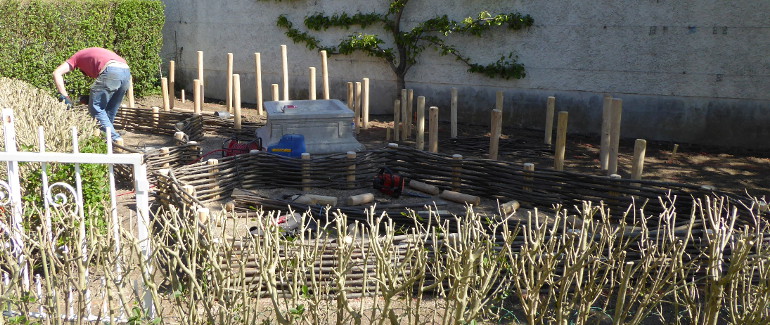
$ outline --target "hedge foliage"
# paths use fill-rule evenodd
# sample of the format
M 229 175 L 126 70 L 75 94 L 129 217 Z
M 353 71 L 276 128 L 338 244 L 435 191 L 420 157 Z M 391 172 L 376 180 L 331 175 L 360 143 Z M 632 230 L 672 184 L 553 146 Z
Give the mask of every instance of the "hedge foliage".
M 127 60 L 131 67 L 136 97 L 158 90 L 161 59 L 159 54 L 162 44 L 162 30 L 165 20 L 163 2 L 155 0 L 1 0 L 0 5 L 0 69 L 0 76 L 23 80 L 34 86 L 56 92 L 51 75 L 55 68 L 80 49 L 91 47 L 101 47 L 111 49 Z M 92 80 L 81 73 L 71 73 L 65 76 L 67 90 L 76 95 L 88 95 Z

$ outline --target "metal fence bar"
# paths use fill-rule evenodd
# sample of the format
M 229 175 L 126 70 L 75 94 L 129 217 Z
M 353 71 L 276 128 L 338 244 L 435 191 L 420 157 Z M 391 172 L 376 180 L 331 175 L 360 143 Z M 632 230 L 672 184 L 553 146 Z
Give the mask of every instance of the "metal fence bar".
M 63 186 L 74 195 L 78 211 L 77 216 L 81 221 L 77 231 L 79 242 L 78 248 L 82 257 L 79 261 L 81 270 L 80 284 L 77 288 L 70 286 L 65 298 L 69 303 L 63 315 L 56 315 L 55 311 L 46 311 L 42 306 L 35 312 L 31 312 L 26 316 L 41 319 L 61 318 L 72 321 L 105 321 L 104 316 L 98 317 L 93 314 L 90 288 L 87 286 L 89 273 L 88 266 L 89 262 L 86 241 L 85 222 L 80 164 L 108 164 L 110 188 L 112 232 L 115 241 L 117 257 L 121 255 L 119 220 L 117 213 L 117 200 L 113 165 L 133 165 L 133 171 L 136 202 L 137 230 L 142 262 L 147 267 L 143 268 L 143 279 L 150 279 L 152 268 L 150 259 L 152 248 L 149 239 L 149 183 L 143 155 L 138 153 L 120 154 L 113 154 L 110 139 L 107 140 L 108 154 L 79 153 L 76 128 L 72 129 L 73 153 L 46 152 L 43 129 L 39 129 L 40 152 L 17 152 L 13 110 L 3 108 L 2 113 L 6 152 L 0 152 L 0 162 L 6 162 L 8 167 L 8 183 L 0 180 L 0 184 L 8 190 L 9 197 L 3 202 L 11 205 L 11 225 L 0 224 L 10 235 L 12 251 L 17 262 L 22 265 L 21 290 L 30 292 L 30 282 L 24 254 L 24 230 L 22 226 L 22 202 L 19 169 L 19 162 L 40 162 L 42 169 L 42 179 L 45 207 L 44 226 L 46 231 L 45 236 L 52 240 L 50 206 L 56 206 L 53 196 L 52 187 Z M 47 169 L 50 162 L 75 164 L 75 188 L 62 182 L 49 185 Z M 145 314 L 150 319 L 155 317 L 155 308 L 150 291 L 145 284 L 141 303 Z M 76 291 L 85 302 L 85 310 L 74 311 L 73 307 Z M 35 293 L 40 300 L 45 296 L 42 287 L 40 275 L 35 276 Z M 9 315 L 21 315 L 16 311 L 12 311 L 10 302 L 2 314 Z M 3 284 L 7 288 L 10 284 L 7 272 L 2 272 Z M 120 275 L 123 261 L 119 261 L 115 267 Z M 125 314 L 121 304 L 120 315 Z M 101 298 L 105 298 L 104 291 Z

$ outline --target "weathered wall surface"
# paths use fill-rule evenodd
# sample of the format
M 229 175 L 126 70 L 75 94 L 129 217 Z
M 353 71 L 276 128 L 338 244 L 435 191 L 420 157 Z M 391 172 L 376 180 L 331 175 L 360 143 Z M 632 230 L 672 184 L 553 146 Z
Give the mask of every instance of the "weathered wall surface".
M 606 93 L 623 100 L 622 136 L 700 144 L 770 149 L 770 62 L 770 1 L 744 0 L 725 1 L 699 0 L 579 1 L 411 0 L 406 9 L 405 26 L 443 13 L 456 20 L 487 10 L 494 14 L 515 11 L 534 16 L 535 25 L 528 30 L 512 32 L 502 28 L 482 37 L 450 36 L 450 40 L 477 62 L 486 64 L 513 50 L 527 69 L 527 77 L 519 80 L 492 79 L 466 72 L 467 66 L 432 50 L 426 50 L 406 77 L 407 87 L 415 89 L 416 96 L 426 96 L 427 106 L 439 106 L 442 119 L 448 118 L 450 88 L 457 87 L 459 92 L 460 121 L 488 125 L 497 90 L 505 91 L 504 125 L 543 129 L 546 97 L 557 96 L 557 110 L 570 111 L 569 131 L 590 134 L 599 133 L 602 96 Z M 319 97 L 321 91 L 320 56 L 287 38 L 276 25 L 277 16 L 284 13 L 302 30 L 304 16 L 318 12 L 385 12 L 388 1 L 284 0 L 280 2 L 252 0 L 165 0 L 167 17 L 164 33 L 164 59 L 176 59 L 178 84 L 185 85 L 188 93 L 197 74 L 196 50 L 204 51 L 206 97 L 224 99 L 226 91 L 226 54 L 235 53 L 235 72 L 241 75 L 242 98 L 246 101 L 255 101 L 254 52 L 262 55 L 264 98 L 270 99 L 270 84 L 281 84 L 280 44 L 288 46 L 291 99 L 307 99 L 309 67 L 316 66 Z M 331 55 L 329 62 L 332 97 L 345 100 L 345 82 L 371 78 L 372 114 L 390 114 L 396 93 L 395 76 L 386 63 L 357 53 L 355 56 Z M 328 45 L 337 44 L 341 36 L 353 31 L 331 30 L 323 34 L 314 33 Z

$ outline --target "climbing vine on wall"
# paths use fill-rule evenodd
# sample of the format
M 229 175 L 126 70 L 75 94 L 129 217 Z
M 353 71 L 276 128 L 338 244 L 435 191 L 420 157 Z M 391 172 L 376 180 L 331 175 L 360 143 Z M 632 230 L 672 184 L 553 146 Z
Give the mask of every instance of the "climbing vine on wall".
M 277 25 L 285 30 L 286 35 L 296 43 L 304 44 L 310 50 L 325 50 L 330 54 L 348 54 L 359 51 L 386 61 L 398 77 L 398 89 L 404 88 L 406 74 L 424 50 L 430 47 L 438 50 L 441 55 L 450 55 L 469 66 L 468 71 L 483 74 L 491 78 L 520 79 L 526 76 L 524 65 L 518 62 L 517 56 L 512 52 L 502 56 L 495 63 L 483 64 L 475 62 L 456 47 L 447 42 L 447 37 L 453 34 L 471 35 L 480 37 L 493 28 L 505 27 L 511 30 L 518 30 L 532 26 L 534 19 L 529 15 L 523 15 L 517 12 L 494 15 L 487 11 L 482 11 L 474 17 L 468 17 L 460 21 L 453 20 L 444 15 L 425 20 L 408 30 L 402 28 L 402 16 L 409 0 L 392 0 L 387 13 L 338 13 L 330 16 L 322 13 L 305 16 L 304 24 L 307 29 L 314 32 L 322 32 L 331 28 L 358 29 L 343 39 L 336 45 L 326 46 L 316 37 L 296 27 L 285 14 L 278 17 Z M 392 37 L 394 45 L 390 47 L 380 34 L 364 32 L 369 28 L 379 26 Z

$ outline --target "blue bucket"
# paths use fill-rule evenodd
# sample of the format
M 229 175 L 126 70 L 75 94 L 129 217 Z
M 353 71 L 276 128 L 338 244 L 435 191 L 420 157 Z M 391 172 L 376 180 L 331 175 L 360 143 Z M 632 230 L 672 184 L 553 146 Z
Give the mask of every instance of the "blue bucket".
M 276 143 L 268 146 L 267 151 L 271 153 L 283 156 L 296 158 L 300 158 L 302 153 L 306 152 L 306 149 L 304 137 L 302 134 L 286 134 Z

